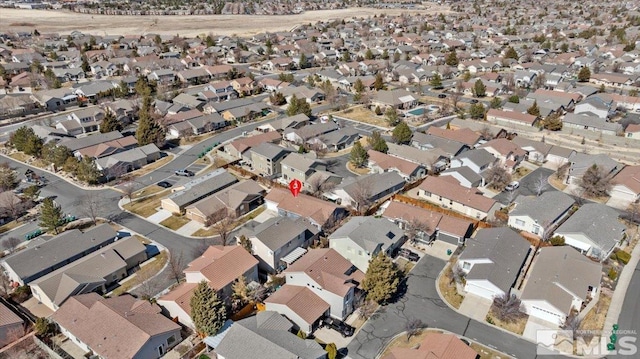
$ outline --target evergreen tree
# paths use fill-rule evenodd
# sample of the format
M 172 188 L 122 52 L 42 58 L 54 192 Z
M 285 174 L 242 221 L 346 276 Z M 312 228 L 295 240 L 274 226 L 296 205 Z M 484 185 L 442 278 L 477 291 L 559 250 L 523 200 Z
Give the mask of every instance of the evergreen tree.
M 370 60 L 374 58 L 374 56 L 371 50 L 372 49 L 367 49 L 367 50 L 365 54 L 365 59 Z
M 44 228 L 48 231 L 53 230 L 55 234 L 58 234 L 58 229 L 60 226 L 62 221 L 63 215 L 61 207 L 56 204 L 51 197 L 48 197 L 43 200 L 42 206 L 40 212 L 40 221 L 39 225 Z
M 401 144 L 406 144 L 410 143 L 412 136 L 412 132 L 408 125 L 404 122 L 400 122 L 394 129 L 392 133 L 392 138 L 396 143 Z
M 430 83 L 433 89 L 441 89 L 443 88 L 442 79 L 439 73 L 435 73 L 433 77 L 431 78 Z
M 502 106 L 502 101 L 499 97 L 495 97 L 491 100 L 490 104 L 490 108 L 495 109 L 500 109 Z
M 310 66 L 309 65 L 307 57 L 303 52 L 300 56 L 299 61 L 299 68 L 301 69 L 305 69 Z
M 534 116 L 540 116 L 540 110 L 537 104 L 537 101 L 533 101 L 535 102 L 527 109 L 527 113 Z
M 506 51 L 505 54 L 505 58 L 508 59 L 513 59 L 518 60 L 519 57 L 517 52 L 516 51 L 513 47 L 509 47 Z
M 365 277 L 362 283 L 362 287 L 367 293 L 367 299 L 378 303 L 382 303 L 392 298 L 397 291 L 401 278 L 401 272 L 393 261 L 383 252 L 379 252 L 377 256 L 373 258 L 369 264 Z
M 350 155 L 350 161 L 354 166 L 359 168 L 364 166 L 368 160 L 368 156 L 367 152 L 359 141 L 357 141 L 352 148 Z
M 385 116 L 387 121 L 390 126 L 395 126 L 398 122 L 399 121 L 398 114 L 396 109 L 392 107 L 389 107 L 385 112 Z
M 382 53 L 381 58 L 384 60 L 388 60 L 389 58 L 388 50 L 386 49 L 384 49 Z
M 579 82 L 588 82 L 590 78 L 591 74 L 591 73 L 588 67 L 582 67 L 578 73 L 577 78 Z
M 446 65 L 453 66 L 457 66 L 459 63 L 459 59 L 458 61 L 457 55 L 455 51 L 451 51 L 447 56 L 445 59 L 445 60 Z
M 102 133 L 106 133 L 114 131 L 122 131 L 123 127 L 120 121 L 118 121 L 114 115 L 110 112 L 107 112 L 101 124 L 100 125 L 100 132 Z
M 475 97 L 485 97 L 486 95 L 486 87 L 483 82 L 479 79 L 474 83 L 474 85 L 473 92 Z
M 336 344 L 332 343 L 330 343 L 326 345 L 325 350 L 327 353 L 327 359 L 336 359 L 338 351 L 337 350 Z
M 96 184 L 101 177 L 101 173 L 98 169 L 93 158 L 86 156 L 80 161 L 79 161 L 75 172 L 78 179 L 89 184 Z
M 519 103 L 519 97 L 517 95 L 513 95 L 508 98 L 508 102 L 513 103 L 517 103 L 515 104 Z
M 157 145 L 162 144 L 165 135 L 163 129 L 155 119 L 151 115 L 151 97 L 144 97 L 142 109 L 139 112 L 139 120 L 138 127 L 136 131 L 136 137 L 140 146 L 142 146 L 153 143 Z
M 381 74 L 379 73 L 377 73 L 375 78 L 374 85 L 374 89 L 377 91 L 382 90 L 384 87 L 384 81 Z
M 382 137 L 379 131 L 373 131 L 371 136 L 368 141 L 372 149 L 379 152 L 386 153 L 388 152 L 388 146 L 386 142 Z
M 190 315 L 197 331 L 201 336 L 210 336 L 215 335 L 224 324 L 227 315 L 225 305 L 219 298 L 216 292 L 208 285 L 206 281 L 201 281 L 195 289 L 190 300 L 191 311 Z
M 357 93 L 361 93 L 365 91 L 365 87 L 362 81 L 358 78 L 355 82 L 354 85 L 354 89 L 356 92 Z

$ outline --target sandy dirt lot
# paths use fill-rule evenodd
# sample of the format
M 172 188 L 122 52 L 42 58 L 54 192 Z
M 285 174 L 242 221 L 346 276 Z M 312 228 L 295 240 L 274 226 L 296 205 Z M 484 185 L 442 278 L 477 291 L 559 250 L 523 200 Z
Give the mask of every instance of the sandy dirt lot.
M 67 34 L 74 30 L 97 35 L 127 35 L 153 33 L 164 34 L 178 34 L 182 36 L 193 36 L 204 34 L 249 36 L 257 33 L 290 30 L 298 25 L 317 22 L 317 21 L 359 17 L 367 17 L 384 13 L 388 15 L 397 15 L 403 13 L 433 13 L 448 12 L 448 7 L 434 5 L 422 10 L 355 8 L 336 10 L 308 11 L 302 14 L 270 16 L 258 15 L 167 16 L 116 16 L 81 14 L 68 11 L 44 10 L 0 9 L 0 31 L 32 31 L 37 28 L 40 33 L 53 32 Z

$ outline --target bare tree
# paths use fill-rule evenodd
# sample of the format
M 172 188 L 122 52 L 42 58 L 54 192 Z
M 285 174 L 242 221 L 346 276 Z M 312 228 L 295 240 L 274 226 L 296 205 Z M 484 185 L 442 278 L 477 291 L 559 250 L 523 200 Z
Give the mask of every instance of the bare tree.
M 456 283 L 462 283 L 464 279 L 466 276 L 466 272 L 458 265 L 456 264 L 452 266 L 451 271 L 451 277 L 452 275 L 450 282 L 451 284 Z
M 208 217 L 207 221 L 220 238 L 221 243 L 224 247 L 228 244 L 229 236 L 231 232 L 235 227 L 237 217 L 234 212 L 229 212 L 226 210 L 222 210 Z
M 13 254 L 15 251 L 17 247 L 21 242 L 20 238 L 14 237 L 10 237 L 2 241 L 2 245 L 7 251 L 8 249 L 9 254 Z
M 533 81 L 533 87 L 536 89 L 544 88 L 546 85 L 546 77 L 543 73 L 536 76 Z
M 490 127 L 487 124 L 480 129 L 479 133 L 483 140 L 488 141 L 492 139 L 493 139 L 494 136 L 492 131 Z
M 462 95 L 460 92 L 456 91 L 453 91 L 449 96 L 451 104 L 452 108 L 453 106 L 454 111 L 458 110 L 458 104 L 460 99 Z
M 168 275 L 171 279 L 176 281 L 176 284 L 179 284 L 184 275 L 183 271 L 185 267 L 183 255 L 183 251 L 178 254 L 171 255 L 168 264 Z
M 555 175 L 557 179 L 563 179 L 566 175 L 570 166 L 570 163 L 566 162 L 568 163 L 561 164 L 563 163 L 558 163 Z
M 367 320 L 373 316 L 379 306 L 375 302 L 366 299 L 366 294 L 362 291 L 358 291 L 355 296 L 354 301 L 355 306 L 357 309 L 359 316 L 363 319 Z
M 536 196 L 540 196 L 548 186 L 548 178 L 541 174 L 534 180 L 533 186 L 536 193 Z
M 310 194 L 316 197 L 321 198 L 322 194 L 328 192 L 332 190 L 336 187 L 336 183 L 334 181 L 330 181 L 330 177 L 326 176 L 315 175 L 310 178 L 306 183 L 308 185 Z
M 636 203 L 632 203 L 628 208 L 627 210 L 629 222 L 631 224 L 636 224 L 636 219 L 640 213 L 640 204 Z
M 489 183 L 490 187 L 496 190 L 503 190 L 506 186 L 511 180 L 511 176 L 502 166 L 498 165 L 494 165 L 494 166 L 490 168 L 487 172 L 487 179 Z
M 246 235 L 241 235 L 238 239 L 238 244 L 244 248 L 248 253 L 253 254 L 253 245 L 250 239 L 245 236 Z
M 520 319 L 526 317 L 525 311 L 520 299 L 514 294 L 505 293 L 495 297 L 493 303 L 493 314 L 500 320 L 509 323 L 515 322 Z
M 418 239 L 424 239 L 429 237 L 429 233 L 431 229 L 428 223 L 419 218 L 415 217 L 407 221 L 405 225 L 405 233 L 408 239 L 412 243 L 416 243 Z
M 4 214 L 11 217 L 12 219 L 17 221 L 24 209 L 22 202 L 18 197 L 9 192 L 3 197 L 0 203 L 0 211 Z
M 502 83 L 509 93 L 515 89 L 516 82 L 515 81 L 514 74 L 510 73 L 506 74 L 502 81 Z
M 407 342 L 412 337 L 416 335 L 423 329 L 425 325 L 424 324 L 420 319 L 414 318 L 409 318 L 405 324 L 405 329 L 407 338 Z
M 139 271 L 136 275 L 136 280 L 137 288 L 133 291 L 137 294 L 144 300 L 151 300 L 161 289 L 160 284 L 152 271 Z
M 132 196 L 133 194 L 137 189 L 135 182 L 131 181 L 127 181 L 121 188 L 124 194 L 129 200 L 133 200 Z
M 583 189 L 586 196 L 593 197 L 599 197 L 608 195 L 612 185 L 611 182 L 611 177 L 600 167 L 595 164 L 586 170 L 578 182 L 578 186 Z
M 11 281 L 7 275 L 4 271 L 0 271 L 0 297 L 7 299 L 10 295 L 12 291 Z
M 368 179 L 358 181 L 351 195 L 355 205 L 355 211 L 360 215 L 364 215 L 369 209 L 372 204 L 372 184 Z
M 81 207 L 84 211 L 89 217 L 94 225 L 96 225 L 96 221 L 103 206 L 103 202 L 100 196 L 93 191 L 90 191 L 82 197 L 81 202 Z
M 562 329 L 569 330 L 571 331 L 573 336 L 572 339 L 576 341 L 581 326 L 582 324 L 583 319 L 578 316 L 578 312 L 574 310 L 572 310 L 568 317 L 565 320 L 561 327 Z

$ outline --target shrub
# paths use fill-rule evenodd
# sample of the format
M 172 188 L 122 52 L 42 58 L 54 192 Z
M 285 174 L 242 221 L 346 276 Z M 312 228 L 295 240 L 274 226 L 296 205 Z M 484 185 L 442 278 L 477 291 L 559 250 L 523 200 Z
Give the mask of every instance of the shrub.
M 631 257 L 632 256 L 628 253 L 623 251 L 619 251 L 615 254 L 617 260 L 626 265 L 629 261 Z
M 610 279 L 615 281 L 617 277 L 617 272 L 613 267 L 611 268 L 610 268 L 608 272 L 608 276 Z
M 556 235 L 550 239 L 550 243 L 554 246 L 564 246 L 565 244 L 565 238 L 562 236 L 558 236 Z

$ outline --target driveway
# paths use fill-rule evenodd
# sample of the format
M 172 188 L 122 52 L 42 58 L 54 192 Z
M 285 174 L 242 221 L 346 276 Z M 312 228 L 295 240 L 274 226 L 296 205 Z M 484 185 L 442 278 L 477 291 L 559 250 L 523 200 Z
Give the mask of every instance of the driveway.
M 536 196 L 537 194 L 538 188 L 542 186 L 542 192 L 552 191 L 556 191 L 556 189 L 548 183 L 548 177 L 552 175 L 555 171 L 544 167 L 540 167 L 519 180 L 521 186 L 513 192 L 503 191 L 492 198 L 504 205 L 507 205 L 519 195 L 530 196 Z
M 314 334 L 315 337 L 325 343 L 335 343 L 337 348 L 343 348 L 347 346 L 351 341 L 353 337 L 343 337 L 341 334 L 334 330 L 326 327 L 322 327 L 315 331 Z
M 556 330 L 560 327 L 558 325 L 535 317 L 530 316 L 525 327 L 523 334 L 524 337 L 537 342 L 538 330 Z
M 154 214 L 146 218 L 146 220 L 152 223 L 158 224 L 163 221 L 172 216 L 171 212 L 163 209 L 160 210 Z
M 469 317 L 478 321 L 485 321 L 488 313 L 492 304 L 492 301 L 486 298 L 470 293 L 465 295 L 463 302 L 462 301 L 459 311 L 463 314 Z

